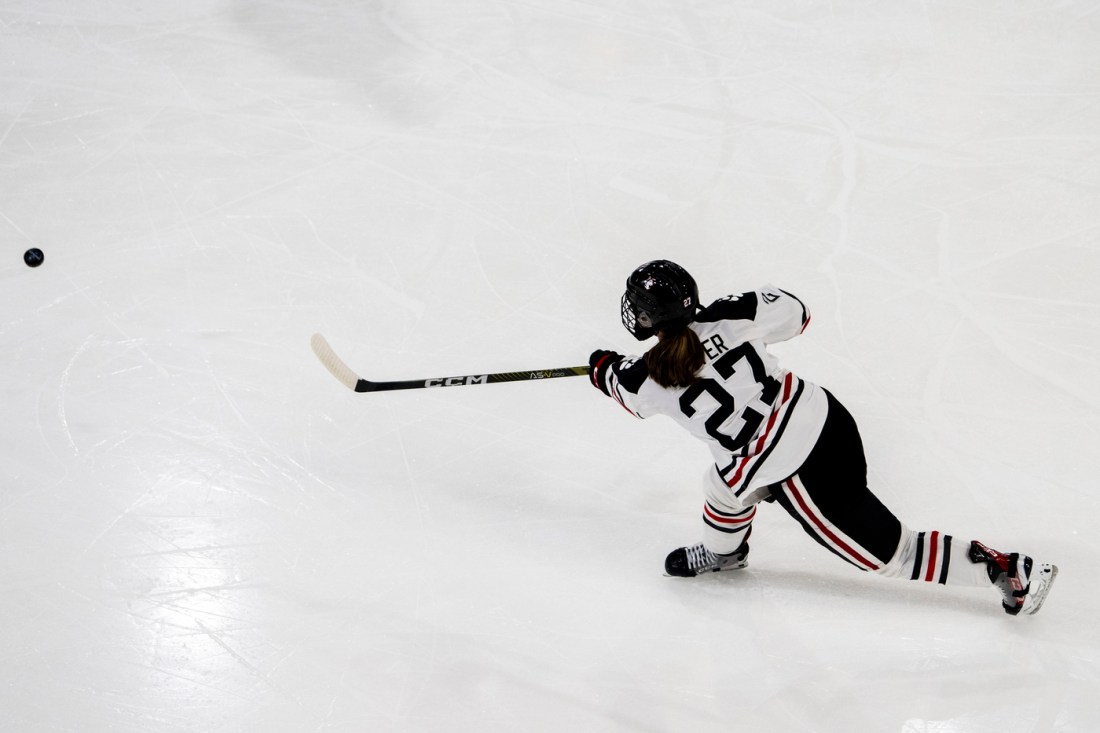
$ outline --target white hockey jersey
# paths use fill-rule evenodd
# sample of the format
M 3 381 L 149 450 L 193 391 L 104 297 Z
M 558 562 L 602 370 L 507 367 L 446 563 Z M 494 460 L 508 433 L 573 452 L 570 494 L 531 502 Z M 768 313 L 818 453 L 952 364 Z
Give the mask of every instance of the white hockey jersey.
M 768 285 L 756 291 L 727 296 L 700 310 L 691 326 L 704 346 L 707 358 L 696 383 L 686 388 L 664 388 L 649 378 L 644 359 L 630 356 L 593 375 L 599 387 L 639 419 L 664 413 L 708 445 L 716 465 L 710 473 L 707 502 L 717 524 L 752 520 L 745 510 L 769 495 L 766 487 L 792 476 L 810 453 L 822 429 L 828 409 L 824 390 L 780 367 L 776 358 L 766 350 L 768 344 L 785 341 L 803 332 L 811 316 L 799 298 Z

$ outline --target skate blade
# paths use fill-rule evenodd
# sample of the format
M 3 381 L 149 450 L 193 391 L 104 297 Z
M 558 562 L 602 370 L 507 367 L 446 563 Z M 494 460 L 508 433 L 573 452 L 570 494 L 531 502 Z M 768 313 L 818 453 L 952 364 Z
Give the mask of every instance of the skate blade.
M 1049 564 L 1050 572 L 1049 576 L 1042 585 L 1038 592 L 1031 594 L 1030 600 L 1034 602 L 1025 612 L 1029 615 L 1033 615 L 1039 611 L 1043 604 L 1057 576 L 1058 570 L 1057 565 Z M 1034 583 L 1034 579 L 1030 582 Z
M 721 568 L 704 571 L 693 576 L 671 575 L 667 571 L 663 573 L 664 577 L 686 577 L 690 578 L 697 577 L 702 577 L 716 573 L 721 573 L 729 571 L 741 570 L 748 567 L 748 562 L 746 560 Z

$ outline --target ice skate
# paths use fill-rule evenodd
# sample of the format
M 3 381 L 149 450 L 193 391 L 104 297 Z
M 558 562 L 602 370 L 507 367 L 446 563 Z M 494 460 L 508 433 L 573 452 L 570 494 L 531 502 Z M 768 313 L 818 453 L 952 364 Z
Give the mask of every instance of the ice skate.
M 1003 594 L 1003 608 L 1009 615 L 1033 614 L 1039 611 L 1056 577 L 1058 570 L 1055 565 L 1046 563 L 1036 564 L 1031 557 L 1017 553 L 1003 554 L 976 541 L 972 541 L 968 556 L 973 563 L 985 562 L 991 583 Z
M 681 547 L 671 552 L 667 557 L 665 563 L 666 575 L 678 577 L 694 577 L 704 573 L 740 569 L 747 566 L 747 557 L 749 550 L 747 543 L 735 552 L 727 555 L 716 555 L 705 548 L 702 543 L 687 547 Z

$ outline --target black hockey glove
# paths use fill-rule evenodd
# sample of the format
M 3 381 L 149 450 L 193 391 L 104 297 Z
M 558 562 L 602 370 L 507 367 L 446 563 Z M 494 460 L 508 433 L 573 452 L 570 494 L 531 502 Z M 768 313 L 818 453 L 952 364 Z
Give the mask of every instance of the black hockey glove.
M 605 378 L 608 371 L 613 365 L 622 361 L 624 357 L 616 352 L 605 350 L 597 350 L 591 353 L 589 360 L 590 372 L 590 378 L 593 385 L 599 389 L 606 395 L 611 396 Z

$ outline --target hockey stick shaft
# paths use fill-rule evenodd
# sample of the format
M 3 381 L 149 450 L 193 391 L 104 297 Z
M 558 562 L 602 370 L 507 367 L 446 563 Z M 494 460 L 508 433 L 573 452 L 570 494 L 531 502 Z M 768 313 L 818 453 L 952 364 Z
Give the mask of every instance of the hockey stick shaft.
M 323 335 L 316 333 L 311 338 L 311 347 L 317 357 L 330 373 L 346 386 L 357 392 L 371 392 L 440 387 L 463 386 L 579 376 L 589 375 L 589 366 L 579 366 L 548 369 L 428 378 L 424 379 L 388 381 L 372 381 L 362 378 L 338 357 Z

